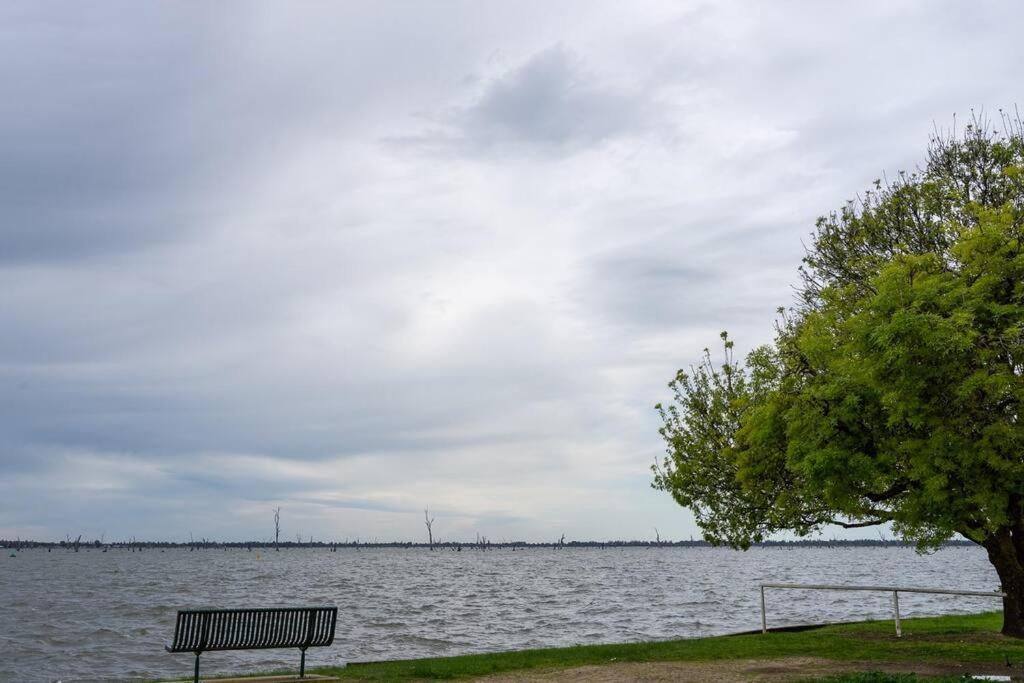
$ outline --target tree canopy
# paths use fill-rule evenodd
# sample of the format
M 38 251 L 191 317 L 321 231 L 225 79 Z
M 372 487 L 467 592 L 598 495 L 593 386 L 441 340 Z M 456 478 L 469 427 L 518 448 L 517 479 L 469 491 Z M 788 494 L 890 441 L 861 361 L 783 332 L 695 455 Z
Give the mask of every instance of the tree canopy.
M 655 468 L 655 485 L 692 510 L 708 541 L 744 548 L 784 529 L 804 536 L 830 524 L 855 527 L 889 523 L 896 532 L 927 550 L 959 534 L 985 547 L 1006 591 L 1004 632 L 1024 637 L 1024 300 L 1024 137 L 1019 119 L 1004 119 L 1004 133 L 976 122 L 959 135 L 935 136 L 924 168 L 887 183 L 878 182 L 859 199 L 818 220 L 802 267 L 797 304 L 780 312 L 773 344 L 754 349 L 742 364 L 733 357 L 733 342 L 723 333 L 724 358 L 716 364 L 707 350 L 700 365 L 675 377 L 672 403 L 659 406 L 668 455 Z

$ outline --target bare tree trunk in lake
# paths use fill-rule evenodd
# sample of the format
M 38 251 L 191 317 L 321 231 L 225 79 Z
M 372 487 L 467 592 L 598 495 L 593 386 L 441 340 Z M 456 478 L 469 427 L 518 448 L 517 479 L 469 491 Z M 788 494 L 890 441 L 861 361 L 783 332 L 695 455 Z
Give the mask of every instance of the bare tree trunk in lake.
M 280 518 L 280 506 L 274 509 L 275 538 L 275 551 L 279 551 Z
M 425 524 L 428 531 L 428 539 L 430 550 L 433 550 L 433 545 L 432 526 L 435 520 L 429 516 L 428 510 L 424 509 L 425 520 Z

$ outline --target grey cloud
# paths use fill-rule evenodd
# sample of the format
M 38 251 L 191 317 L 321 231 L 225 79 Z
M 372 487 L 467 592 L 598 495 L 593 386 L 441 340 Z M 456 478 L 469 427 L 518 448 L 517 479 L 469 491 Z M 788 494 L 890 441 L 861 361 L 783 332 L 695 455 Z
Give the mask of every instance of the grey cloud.
M 268 24 L 277 21 L 271 8 L 255 6 L 192 7 L 114 2 L 90 7 L 20 6 L 0 9 L 4 30 L 0 37 L 0 80 L 4 85 L 0 119 L 0 264 L 44 264 L 80 262 L 199 238 L 252 203 L 253 198 L 238 191 L 254 175 L 270 175 L 291 148 L 307 143 L 310 129 L 340 127 L 360 115 L 361 104 L 380 83 L 336 47 L 345 37 L 330 30 L 376 32 L 389 18 L 355 11 L 337 14 L 310 7 L 311 13 L 327 15 L 302 45 L 286 32 L 267 35 Z M 386 70 L 389 52 L 376 45 L 375 64 Z
M 919 160 L 932 121 L 1013 91 L 1022 43 L 987 11 L 962 30 L 953 4 L 852 7 L 707 3 L 694 11 L 618 4 L 310 5 L 234 5 L 4 5 L 0 12 L 0 352 L 0 533 L 63 536 L 70 526 L 178 538 L 189 529 L 243 539 L 266 533 L 268 501 L 303 510 L 306 533 L 419 535 L 421 505 L 459 519 L 456 533 L 546 538 L 555 519 L 570 536 L 637 536 L 657 513 L 662 531 L 683 538 L 696 530 L 672 501 L 649 490 L 648 465 L 662 450 L 653 409 L 675 369 L 690 364 L 724 327 L 744 346 L 769 339 L 775 306 L 789 302 L 801 245 L 816 215 L 840 204 L 882 170 Z M 883 35 L 895 51 L 864 51 L 864 35 Z
M 625 91 L 602 83 L 585 69 L 581 58 L 562 46 L 554 46 L 536 54 L 519 66 L 487 82 L 478 100 L 456 117 L 462 141 L 468 146 L 482 152 L 521 148 L 529 150 L 568 151 L 641 129 L 644 125 L 645 105 L 639 93 Z
M 395 505 L 372 500 L 345 497 L 337 498 L 300 497 L 301 502 L 320 506 L 326 508 L 367 510 L 385 512 L 408 514 L 419 514 L 423 511 L 421 507 Z
M 724 321 L 746 318 L 765 319 L 775 307 L 762 294 L 778 291 L 778 283 L 758 291 L 750 286 L 749 277 L 739 264 L 713 263 L 713 259 L 694 259 L 696 265 L 686 265 L 674 262 L 662 255 L 654 253 L 647 256 L 629 258 L 613 257 L 597 262 L 580 288 L 580 296 L 594 311 L 612 323 L 624 324 L 633 329 L 664 329 L 671 327 L 713 326 Z M 743 293 L 732 297 L 724 293 L 737 286 Z
M 130 452 L 140 459 L 186 463 L 187 454 L 208 451 L 261 453 L 283 458 L 314 460 L 379 451 L 419 452 L 477 444 L 495 445 L 539 438 L 539 433 L 522 434 L 514 424 L 474 427 L 475 422 L 518 406 L 570 399 L 586 384 L 573 376 L 573 365 L 546 335 L 540 312 L 496 305 L 449 348 L 456 362 L 389 368 L 386 359 L 363 354 L 358 365 L 334 354 L 305 360 L 296 356 L 294 337 L 277 329 L 284 323 L 271 298 L 267 297 L 267 320 L 247 321 L 244 315 L 231 319 L 228 305 L 213 306 L 228 318 L 192 319 L 188 305 L 181 311 L 170 310 L 153 330 L 133 319 L 112 321 L 122 330 L 142 327 L 124 344 L 102 327 L 89 324 L 89 315 L 65 332 L 60 354 L 73 357 L 76 344 L 82 357 L 108 349 L 101 359 L 72 363 L 32 356 L 31 362 L 0 366 L 0 382 L 9 389 L 0 392 L 0 431 L 21 442 L 49 448 L 74 448 L 84 443 L 105 452 Z M 28 318 L 11 336 L 27 347 L 35 334 L 47 329 Z M 372 329 L 380 342 L 402 333 L 377 324 Z M 254 298 L 262 291 L 237 284 Z M 18 360 L 14 347 L 6 347 L 8 359 Z M 193 328 L 175 337 L 174 327 Z M 227 320 L 229 332 L 222 335 L 217 331 Z M 514 318 L 516 326 L 503 325 Z
M 202 50 L 203 36 L 193 31 L 160 31 L 161 16 L 145 10 L 131 12 L 137 22 L 133 29 L 119 26 L 120 8 L 113 6 L 98 7 L 86 16 L 53 16 L 41 7 L 6 8 L 7 28 L 0 43 L 6 57 L 0 61 L 0 76 L 5 92 L 0 104 L 0 224 L 0 262 L 60 261 L 81 256 L 90 256 L 168 240 L 190 225 L 180 208 L 202 165 L 203 152 L 179 137 L 183 131 L 178 121 L 197 100 L 191 83 L 201 66 L 195 55 Z

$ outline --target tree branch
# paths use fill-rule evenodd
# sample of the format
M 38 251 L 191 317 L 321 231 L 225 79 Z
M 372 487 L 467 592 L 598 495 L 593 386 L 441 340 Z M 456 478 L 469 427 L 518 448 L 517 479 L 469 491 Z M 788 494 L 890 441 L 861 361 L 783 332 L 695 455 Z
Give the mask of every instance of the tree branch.
M 879 503 L 884 502 L 896 497 L 909 490 L 909 486 L 907 480 L 897 480 L 887 489 L 880 493 L 873 493 L 869 492 L 862 494 L 866 499 L 874 503 Z
M 849 523 L 836 520 L 830 520 L 829 523 L 834 524 L 846 529 L 860 528 L 878 525 L 882 524 L 890 520 L 884 519 L 875 519 L 866 521 Z

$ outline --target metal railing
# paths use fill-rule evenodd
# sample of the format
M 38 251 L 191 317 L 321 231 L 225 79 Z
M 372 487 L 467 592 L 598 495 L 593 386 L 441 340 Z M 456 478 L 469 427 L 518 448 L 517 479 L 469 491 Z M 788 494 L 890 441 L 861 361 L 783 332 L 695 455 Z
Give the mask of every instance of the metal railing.
M 989 592 L 926 588 L 873 586 L 809 584 L 761 583 L 760 588 L 761 614 L 761 626 L 762 633 L 767 633 L 765 588 L 812 590 L 834 590 L 891 592 L 893 605 L 896 636 L 900 638 L 902 634 L 898 596 L 900 592 L 913 593 L 944 594 L 983 597 L 1004 598 L 1006 593 L 998 592 Z

